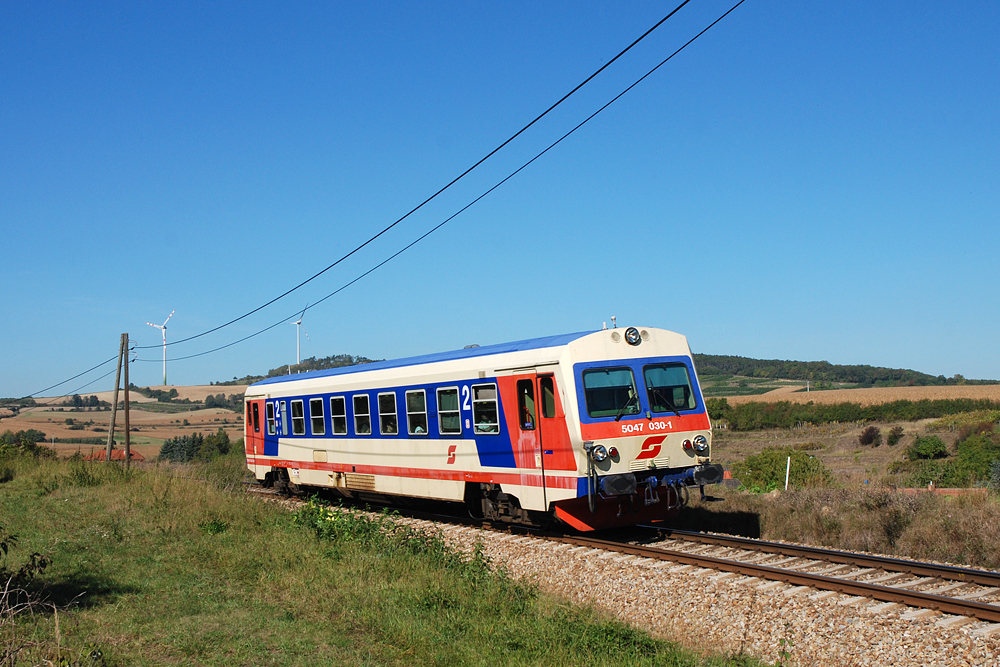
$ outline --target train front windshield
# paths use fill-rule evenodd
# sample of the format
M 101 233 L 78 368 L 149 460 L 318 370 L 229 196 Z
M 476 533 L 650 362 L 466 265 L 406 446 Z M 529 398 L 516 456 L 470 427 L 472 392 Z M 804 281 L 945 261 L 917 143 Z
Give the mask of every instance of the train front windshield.
M 694 409 L 696 404 L 687 368 L 684 364 L 657 364 L 643 367 L 643 374 L 652 412 L 657 413 Z

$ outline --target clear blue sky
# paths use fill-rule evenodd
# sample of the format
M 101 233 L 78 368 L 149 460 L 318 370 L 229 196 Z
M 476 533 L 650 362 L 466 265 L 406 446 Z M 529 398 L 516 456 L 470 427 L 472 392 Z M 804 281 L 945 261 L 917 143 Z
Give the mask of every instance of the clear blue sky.
M 910 368 L 934 374 L 1000 379 L 998 270 L 1000 263 L 1000 8 L 996 2 L 749 2 L 566 141 L 413 249 L 305 315 L 302 357 L 341 353 L 389 358 L 596 328 L 606 320 L 684 332 L 695 352 Z M 121 331 L 143 346 L 158 346 L 161 334 L 144 322 L 161 322 L 174 308 L 167 341 L 193 335 L 240 315 L 305 279 L 436 191 L 594 71 L 674 7 L 663 3 L 1 3 L 0 10 L 0 215 L 4 249 L 0 295 L 0 396 L 22 396 L 63 380 L 115 354 Z M 351 259 L 259 314 L 205 338 L 168 348 L 168 357 L 186 356 L 225 344 L 293 314 L 354 278 L 457 210 L 572 127 L 731 6 L 714 0 L 696 0 L 558 109 L 449 191 Z M 167 364 L 170 384 L 208 383 L 295 362 L 295 327 L 287 323 L 223 352 Z M 137 385 L 161 382 L 160 349 L 142 349 L 130 372 Z M 112 364 L 49 393 L 68 392 L 112 368 Z M 110 376 L 83 391 L 110 390 Z

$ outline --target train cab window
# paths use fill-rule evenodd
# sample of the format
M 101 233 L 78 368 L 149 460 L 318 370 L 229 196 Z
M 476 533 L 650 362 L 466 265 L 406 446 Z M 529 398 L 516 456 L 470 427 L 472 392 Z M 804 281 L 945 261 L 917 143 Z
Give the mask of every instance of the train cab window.
M 282 435 L 287 436 L 288 432 L 289 425 L 287 409 L 287 405 L 285 401 L 280 401 L 280 415 L 281 427 Z
M 659 413 L 695 409 L 696 403 L 687 368 L 684 364 L 660 364 L 642 367 L 648 397 L 652 412 Z
M 472 392 L 473 397 L 472 404 L 474 426 L 476 434 L 499 434 L 499 424 L 497 394 L 496 384 L 487 385 L 472 385 Z
M 437 396 L 439 427 L 440 433 L 444 435 L 452 435 L 462 433 L 461 418 L 459 404 L 459 391 L 457 387 L 455 388 L 443 388 L 437 390 Z
M 396 405 L 396 397 L 395 393 L 379 393 L 378 399 L 380 434 L 385 435 L 396 435 L 398 432 L 398 425 Z
M 534 430 L 535 426 L 535 406 L 533 380 L 529 379 L 525 379 L 517 381 L 518 410 L 520 426 L 521 430 Z
M 269 401 L 265 403 L 265 417 L 267 432 L 268 435 L 276 435 L 274 404 Z
M 541 394 L 540 399 L 542 416 L 545 418 L 554 418 L 556 415 L 556 405 L 555 398 L 554 379 L 549 376 L 540 378 L 540 390 Z
M 254 432 L 260 433 L 259 412 L 259 407 L 257 403 L 252 403 L 252 421 Z
M 346 404 L 345 397 L 331 397 L 330 401 L 331 423 L 333 435 L 343 435 L 347 434 L 347 427 Z
M 325 434 L 325 426 L 323 398 L 314 398 L 309 401 L 310 409 L 311 433 L 315 436 L 321 436 Z
M 408 432 L 409 435 L 427 435 L 428 431 L 428 425 L 426 403 L 426 398 L 424 390 L 414 390 L 406 392 L 405 396 L 406 400 L 406 405 Z
M 584 392 L 588 415 L 592 417 L 618 417 L 622 415 L 638 414 L 640 410 L 639 399 L 632 370 L 628 367 L 623 368 L 605 368 L 583 371 Z
M 367 394 L 353 395 L 353 404 L 355 428 L 356 435 L 371 435 L 371 429 L 369 397 Z
M 305 435 L 305 422 L 303 400 L 291 400 L 292 426 L 293 435 Z

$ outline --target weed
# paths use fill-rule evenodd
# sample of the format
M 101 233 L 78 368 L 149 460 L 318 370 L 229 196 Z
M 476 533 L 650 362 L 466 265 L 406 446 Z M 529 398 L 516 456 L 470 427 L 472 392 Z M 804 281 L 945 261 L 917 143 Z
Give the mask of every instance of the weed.
M 888 436 L 886 441 L 888 446 L 894 446 L 898 444 L 902 437 L 904 433 L 903 427 L 897 425 L 890 429 Z
M 217 535 L 226 532 L 229 528 L 229 523 L 218 518 L 213 518 L 199 524 L 199 528 L 207 535 Z
M 91 487 L 100 485 L 103 481 L 95 469 L 95 464 L 87 462 L 79 461 L 72 464 L 69 469 L 69 473 L 68 477 L 70 482 L 79 487 Z
M 779 645 L 778 658 L 774 664 L 777 667 L 784 667 L 791 658 L 791 650 L 794 645 L 791 636 L 791 623 L 785 621 L 783 635 L 779 640 Z

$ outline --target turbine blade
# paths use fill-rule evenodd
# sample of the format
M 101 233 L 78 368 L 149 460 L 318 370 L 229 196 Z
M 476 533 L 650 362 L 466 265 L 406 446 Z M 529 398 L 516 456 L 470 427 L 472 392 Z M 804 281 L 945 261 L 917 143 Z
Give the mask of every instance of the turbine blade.
M 167 323 L 172 316 L 176 311 L 176 309 L 174 309 L 168 316 L 164 322 L 163 325 L 163 327 L 165 327 Z

